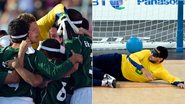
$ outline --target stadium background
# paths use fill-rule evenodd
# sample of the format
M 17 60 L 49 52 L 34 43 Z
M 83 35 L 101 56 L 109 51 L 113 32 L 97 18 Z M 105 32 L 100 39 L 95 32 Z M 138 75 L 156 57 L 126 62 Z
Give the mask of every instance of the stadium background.
M 22 12 L 26 12 L 31 13 L 37 18 L 37 20 L 41 18 L 43 16 L 51 9 L 57 4 L 59 3 L 63 3 L 66 7 L 73 8 L 77 9 L 78 10 L 82 13 L 84 17 L 88 19 L 90 23 L 90 25 L 92 24 L 92 8 L 91 0 L 0 0 L 0 29 L 2 30 L 6 30 L 7 32 L 7 27 L 10 21 L 16 17 Z M 89 27 L 91 28 L 88 30 L 92 31 L 92 26 Z
M 105 53 L 111 53 L 115 52 L 122 53 L 128 53 L 125 46 L 128 39 L 132 36 L 141 38 L 143 42 L 143 48 L 154 48 L 160 45 L 164 46 L 168 48 L 170 53 L 168 59 L 185 59 L 184 55 L 185 53 L 180 53 L 176 52 L 177 41 L 180 40 L 185 44 L 184 38 L 177 38 L 178 24 L 178 14 L 183 15 L 185 14 L 182 10 L 178 13 L 178 0 L 170 0 L 166 1 L 154 0 L 92 0 L 93 14 L 93 51 L 94 55 Z M 185 15 L 184 20 L 180 21 L 183 23 L 183 29 L 181 30 L 185 30 Z M 181 36 L 183 37 L 185 32 L 183 32 Z

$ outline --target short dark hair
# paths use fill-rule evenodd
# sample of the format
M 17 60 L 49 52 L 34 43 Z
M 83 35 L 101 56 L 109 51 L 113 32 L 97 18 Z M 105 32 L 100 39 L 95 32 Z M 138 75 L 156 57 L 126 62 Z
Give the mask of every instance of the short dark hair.
M 87 30 L 89 30 L 89 23 L 87 19 L 85 18 L 83 18 L 82 23 L 82 27 Z
M 32 22 L 36 22 L 36 18 L 34 17 L 35 16 L 29 13 L 20 13 L 22 14 L 18 15 L 18 17 L 16 18 L 21 19 L 28 23 L 29 26 Z
M 24 41 L 26 39 L 28 35 L 22 38 L 17 38 L 19 39 L 12 38 L 12 36 L 17 36 L 25 34 L 28 34 L 29 28 L 29 26 L 24 20 L 18 19 L 17 18 L 13 20 L 9 23 L 8 28 L 8 32 L 12 39 L 12 42 L 15 43 L 21 43 L 23 39 Z
M 6 31 L 4 30 L 0 30 L 0 35 L 5 36 L 3 35 L 8 35 Z
M 51 48 L 60 49 L 61 45 L 60 44 L 57 40 L 53 39 L 48 39 L 44 41 L 43 40 L 42 46 L 43 46 Z M 57 59 L 62 58 L 60 59 L 65 60 L 66 59 L 65 54 L 63 54 L 59 52 L 53 52 L 45 50 L 41 48 L 40 50 L 45 51 L 46 52 L 48 57 L 51 58 L 55 58 Z
M 69 17 L 70 20 L 72 21 L 76 21 L 83 20 L 83 18 L 82 14 L 78 11 L 74 9 L 67 9 L 67 13 Z M 82 27 L 82 24 L 75 24 L 78 28 Z
M 165 59 L 168 57 L 168 52 L 167 48 L 166 48 L 162 46 L 159 46 L 156 48 L 159 52 L 159 57 Z

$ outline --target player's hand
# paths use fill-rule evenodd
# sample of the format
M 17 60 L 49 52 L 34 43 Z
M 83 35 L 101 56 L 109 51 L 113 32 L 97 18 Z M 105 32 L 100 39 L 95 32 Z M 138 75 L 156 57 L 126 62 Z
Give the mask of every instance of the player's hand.
M 73 73 L 77 71 L 79 66 L 79 63 L 75 63 L 73 67 L 66 72 L 63 76 L 63 77 L 67 77 L 71 75 Z
M 72 51 L 70 52 L 72 52 L 72 56 L 69 58 L 70 60 L 73 64 L 78 63 L 82 63 L 83 61 L 83 56 Z
M 8 60 L 8 67 L 12 69 L 14 69 L 20 67 L 20 65 L 17 60 L 18 59 L 11 59 L 13 60 Z
M 79 63 L 75 63 L 77 64 L 74 64 L 73 69 L 75 71 L 77 71 L 79 66 Z
M 81 27 L 80 29 L 79 27 L 79 32 L 77 34 L 81 35 L 85 35 L 84 34 L 92 38 L 92 34 L 87 30 Z
M 182 83 L 180 83 L 176 86 L 182 89 L 185 89 L 185 85 Z
M 20 52 L 24 54 L 27 50 L 30 45 L 31 47 L 31 42 L 29 38 L 27 38 L 27 39 L 22 41 L 20 45 L 19 50 L 22 51 Z
M 146 69 L 142 68 L 141 71 L 147 78 L 148 79 L 151 81 L 155 80 L 154 79 L 150 72 L 149 73 Z

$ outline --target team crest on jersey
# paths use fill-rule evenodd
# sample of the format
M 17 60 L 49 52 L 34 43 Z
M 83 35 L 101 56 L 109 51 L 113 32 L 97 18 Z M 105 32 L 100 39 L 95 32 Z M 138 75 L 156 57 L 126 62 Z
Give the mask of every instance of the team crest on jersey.
M 136 69 L 135 72 L 140 75 L 144 74 L 140 71 L 142 70 Z

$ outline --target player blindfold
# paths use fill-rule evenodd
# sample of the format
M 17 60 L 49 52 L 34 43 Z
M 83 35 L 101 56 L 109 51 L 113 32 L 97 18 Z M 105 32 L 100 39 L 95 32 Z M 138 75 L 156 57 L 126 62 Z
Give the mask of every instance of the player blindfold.
M 153 56 L 156 57 L 160 57 L 161 58 L 160 52 L 156 49 L 154 49 L 151 51 Z M 164 59 L 159 62 L 161 63 L 165 60 Z
M 159 53 L 157 49 L 154 49 L 151 51 L 153 56 L 156 57 L 160 57 L 160 51 Z

